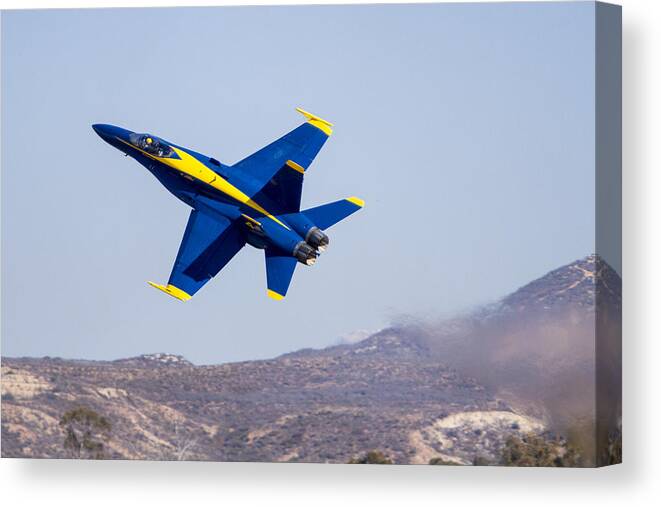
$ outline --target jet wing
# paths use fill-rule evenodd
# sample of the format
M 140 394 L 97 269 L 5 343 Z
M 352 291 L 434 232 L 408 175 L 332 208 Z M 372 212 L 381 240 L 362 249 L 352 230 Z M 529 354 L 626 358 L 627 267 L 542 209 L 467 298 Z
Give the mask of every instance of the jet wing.
M 232 167 L 252 177 L 244 191 L 257 202 L 264 195 L 283 209 L 270 211 L 274 214 L 299 211 L 300 202 L 300 188 L 302 184 L 302 176 L 322 147 L 332 132 L 332 124 L 299 108 L 297 110 L 306 117 L 308 121 L 272 143 L 237 163 Z M 285 175 L 292 172 L 292 179 Z
M 245 240 L 240 230 L 240 223 L 233 222 L 228 219 L 213 218 L 196 210 L 192 210 L 167 286 L 149 282 L 153 286 L 178 299 L 185 301 L 191 298 L 198 290 L 221 270 L 245 244 Z

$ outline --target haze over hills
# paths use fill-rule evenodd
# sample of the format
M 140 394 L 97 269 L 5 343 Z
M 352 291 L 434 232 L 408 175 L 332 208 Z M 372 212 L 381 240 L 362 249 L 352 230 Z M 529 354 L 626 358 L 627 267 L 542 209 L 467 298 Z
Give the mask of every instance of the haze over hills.
M 574 433 L 591 463 L 600 444 L 596 440 L 595 321 L 600 319 L 616 329 L 621 305 L 621 278 L 599 258 L 593 255 L 553 271 L 489 306 L 449 321 L 400 325 L 384 329 L 356 343 L 346 343 L 319 350 L 306 349 L 265 360 L 197 367 L 176 354 L 153 354 L 113 361 L 82 361 L 47 358 L 2 358 L 2 457 L 64 457 L 63 432 L 58 423 L 63 413 L 75 406 L 87 406 L 108 418 L 113 428 L 107 444 L 109 457 L 133 459 L 187 459 L 237 461 L 344 462 L 368 450 L 379 449 L 398 463 L 427 463 L 433 457 L 468 465 L 477 457 L 495 463 L 508 436 L 552 430 L 565 434 Z M 617 357 L 610 357 L 607 377 L 618 380 Z M 620 398 L 613 396 L 609 421 L 619 409 Z M 603 333 L 614 343 L 616 333 Z M 612 345 L 602 349 L 614 353 L 618 350 Z

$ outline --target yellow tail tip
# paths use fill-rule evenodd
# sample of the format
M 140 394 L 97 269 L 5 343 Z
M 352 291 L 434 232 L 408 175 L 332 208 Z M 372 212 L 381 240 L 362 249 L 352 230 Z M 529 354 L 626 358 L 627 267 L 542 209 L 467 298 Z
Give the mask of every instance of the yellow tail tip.
M 346 199 L 348 201 L 362 208 L 365 204 L 365 202 L 364 200 L 354 196 Z
M 282 295 L 276 292 L 269 289 L 267 291 L 268 298 L 269 297 L 277 301 L 284 299 L 284 295 Z
M 148 280 L 148 284 L 155 288 L 160 290 L 173 297 L 182 301 L 190 300 L 193 297 L 182 290 L 170 284 L 166 286 L 149 281 Z
M 332 128 L 333 124 L 313 114 L 306 111 L 301 108 L 297 107 L 296 111 L 300 113 L 307 118 L 307 122 L 323 131 L 326 135 L 330 136 L 332 133 Z

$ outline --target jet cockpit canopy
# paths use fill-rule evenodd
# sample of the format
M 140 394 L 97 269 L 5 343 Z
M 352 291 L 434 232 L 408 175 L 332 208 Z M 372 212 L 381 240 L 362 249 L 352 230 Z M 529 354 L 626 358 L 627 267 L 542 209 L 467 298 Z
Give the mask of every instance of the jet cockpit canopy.
M 135 133 L 130 135 L 130 142 L 138 148 L 154 156 L 163 158 L 172 156 L 174 152 L 172 148 L 163 140 L 149 134 L 137 134 Z

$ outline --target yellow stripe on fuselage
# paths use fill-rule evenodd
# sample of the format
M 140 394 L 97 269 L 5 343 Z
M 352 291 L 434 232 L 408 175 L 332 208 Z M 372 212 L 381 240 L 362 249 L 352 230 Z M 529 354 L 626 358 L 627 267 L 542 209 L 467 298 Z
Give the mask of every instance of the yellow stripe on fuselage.
M 132 144 L 117 138 L 124 143 L 152 159 L 162 163 L 169 167 L 205 183 L 224 194 L 241 203 L 246 205 L 271 219 L 280 225 L 289 230 L 288 226 L 278 219 L 240 190 L 210 169 L 197 159 L 186 152 L 173 146 L 170 146 L 180 158 L 180 159 L 155 156 L 138 148 Z

